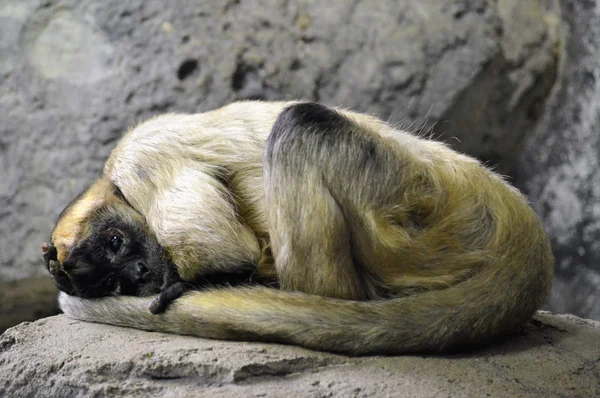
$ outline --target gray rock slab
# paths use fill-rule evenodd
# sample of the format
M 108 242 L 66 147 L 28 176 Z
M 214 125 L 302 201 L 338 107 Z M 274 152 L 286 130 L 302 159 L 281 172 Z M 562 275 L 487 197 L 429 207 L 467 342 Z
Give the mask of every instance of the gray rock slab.
M 600 165 L 600 9 L 596 1 L 567 0 L 562 2 L 563 18 L 565 25 L 564 51 L 565 55 L 559 82 L 535 132 L 529 140 L 521 157 L 520 176 L 521 185 L 532 200 L 535 209 L 540 215 L 551 238 L 556 261 L 554 288 L 550 298 L 550 309 L 557 312 L 574 314 L 588 318 L 600 319 L 600 176 L 598 172 Z
M 0 282 L 42 273 L 40 243 L 47 239 L 60 210 L 100 173 L 104 160 L 127 127 L 152 115 L 168 111 L 195 112 L 211 109 L 238 99 L 310 99 L 372 113 L 416 130 L 426 121 L 438 124 L 435 133 L 461 149 L 493 162 L 504 160 L 508 170 L 524 135 L 535 119 L 558 70 L 556 0 L 481 0 L 381 0 L 261 0 L 253 1 L 219 0 L 210 1 L 113 0 L 0 0 L 0 235 Z
M 283 397 L 430 397 L 434 396 L 513 397 L 596 397 L 600 392 L 600 323 L 575 317 L 540 313 L 519 335 L 494 346 L 470 353 L 442 356 L 348 357 L 316 352 L 291 346 L 219 341 L 149 332 L 72 320 L 61 315 L 13 327 L 0 336 L 0 397 L 146 397 Z

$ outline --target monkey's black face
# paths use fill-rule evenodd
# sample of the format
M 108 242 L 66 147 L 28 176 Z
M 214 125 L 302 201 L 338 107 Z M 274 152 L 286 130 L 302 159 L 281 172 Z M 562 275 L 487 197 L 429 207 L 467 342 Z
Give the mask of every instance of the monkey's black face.
M 55 249 L 53 258 L 51 245 L 44 250 L 44 259 L 47 267 L 59 289 L 69 294 L 87 298 L 114 295 L 148 296 L 160 292 L 166 273 L 170 272 L 172 265 L 165 253 L 154 237 L 147 233 L 140 225 L 124 221 L 122 217 L 107 215 L 99 216 L 92 222 L 89 235 L 75 244 L 62 264 L 56 267 Z

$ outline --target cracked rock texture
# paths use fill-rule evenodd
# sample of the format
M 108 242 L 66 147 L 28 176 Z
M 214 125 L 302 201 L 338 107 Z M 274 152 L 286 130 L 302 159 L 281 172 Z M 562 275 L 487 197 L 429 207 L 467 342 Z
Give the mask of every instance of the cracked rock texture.
M 556 262 L 554 287 L 550 299 L 550 310 L 563 313 L 573 313 L 593 319 L 600 319 L 600 176 L 598 172 L 600 164 L 600 2 L 592 1 L 566 0 L 561 2 L 565 33 L 565 55 L 560 78 L 536 131 L 528 142 L 522 155 L 519 180 L 523 181 L 523 189 L 533 200 L 534 207 L 541 216 L 552 241 Z
M 541 313 L 517 336 L 482 351 L 446 356 L 412 356 L 352 358 L 316 352 L 290 346 L 215 341 L 183 336 L 161 334 L 71 320 L 62 315 L 12 327 L 0 337 L 0 396 L 13 397 L 148 397 L 271 397 L 294 396 L 317 397 L 422 397 L 443 396 L 511 397 L 540 396 L 597 397 L 600 393 L 600 322 L 584 320 L 573 316 L 561 316 Z
M 431 124 L 438 122 L 437 133 L 457 147 L 494 163 L 502 162 L 502 171 L 510 171 L 525 134 L 533 125 L 556 76 L 558 61 L 557 0 L 391 0 L 387 1 L 353 0 L 215 0 L 210 2 L 145 0 L 23 0 L 0 2 L 0 147 L 0 282 L 42 273 L 40 243 L 47 239 L 59 211 L 101 171 L 103 162 L 122 133 L 136 121 L 167 111 L 195 112 L 214 108 L 238 99 L 311 99 L 373 113 L 418 128 L 426 120 Z

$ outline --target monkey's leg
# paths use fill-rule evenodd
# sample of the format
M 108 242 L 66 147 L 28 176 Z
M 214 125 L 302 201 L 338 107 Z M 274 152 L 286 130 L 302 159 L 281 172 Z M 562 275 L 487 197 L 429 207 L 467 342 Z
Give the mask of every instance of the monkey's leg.
M 383 180 L 387 174 L 381 172 L 379 163 L 385 155 L 376 138 L 363 131 L 353 122 L 331 109 L 321 105 L 307 103 L 292 106 L 283 111 L 278 118 L 266 143 L 264 173 L 266 208 L 276 267 L 282 288 L 331 297 L 350 299 L 369 299 L 376 293 L 367 272 L 357 258 L 355 239 L 363 239 L 355 235 L 361 230 L 353 227 L 360 208 L 369 206 L 369 194 L 363 196 L 359 191 L 369 191 L 369 177 L 379 174 Z
M 287 180 L 279 180 L 279 184 L 290 190 L 289 196 L 273 194 L 268 200 L 269 224 L 277 271 L 281 288 L 324 296 L 351 299 L 367 299 L 367 293 L 352 257 L 350 232 L 342 211 L 328 189 L 315 173 L 306 173 L 303 187 L 301 181 Z M 298 194 L 298 199 L 289 198 Z

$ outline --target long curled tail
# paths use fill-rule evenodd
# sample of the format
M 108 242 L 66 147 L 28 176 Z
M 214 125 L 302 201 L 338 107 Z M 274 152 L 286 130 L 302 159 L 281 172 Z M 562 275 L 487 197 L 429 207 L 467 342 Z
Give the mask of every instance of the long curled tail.
M 444 290 L 431 291 L 407 297 L 387 300 L 357 301 L 334 299 L 261 287 L 239 287 L 191 292 L 171 304 L 165 313 L 153 316 L 148 309 L 150 298 L 120 296 L 97 299 L 84 299 L 60 293 L 59 304 L 67 316 L 77 319 L 156 331 L 232 340 L 252 340 L 293 344 L 313 349 L 354 355 L 426 352 L 442 352 L 454 347 L 481 343 L 513 331 L 530 318 L 546 297 L 552 279 L 552 264 L 538 263 L 527 268 L 516 264 L 486 268 L 466 281 Z

